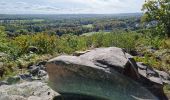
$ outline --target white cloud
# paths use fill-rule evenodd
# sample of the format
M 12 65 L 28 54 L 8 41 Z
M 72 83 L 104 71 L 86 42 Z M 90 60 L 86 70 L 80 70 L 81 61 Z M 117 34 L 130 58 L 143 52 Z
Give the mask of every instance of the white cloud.
M 49 14 L 50 13 L 54 14 L 63 13 L 102 13 L 100 14 L 109 13 L 127 13 L 136 12 L 140 12 L 140 10 L 144 1 L 145 0 L 1 0 L 0 3 L 0 13 L 45 13 Z

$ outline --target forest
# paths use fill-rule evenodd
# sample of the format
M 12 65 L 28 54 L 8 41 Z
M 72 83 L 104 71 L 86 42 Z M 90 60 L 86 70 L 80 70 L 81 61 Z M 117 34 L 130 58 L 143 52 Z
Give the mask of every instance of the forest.
M 141 15 L 140 13 L 135 13 L 137 14 L 121 15 L 41 15 L 15 15 L 0 15 L 0 25 L 5 27 L 5 29 L 6 33 L 10 36 L 24 35 L 29 34 L 33 34 L 39 32 L 44 32 L 50 34 L 55 34 L 59 36 L 66 34 L 81 35 L 85 33 L 92 32 L 107 31 L 120 30 L 118 29 L 125 30 L 129 30 L 127 29 L 134 30 L 138 28 L 139 28 L 139 24 Z

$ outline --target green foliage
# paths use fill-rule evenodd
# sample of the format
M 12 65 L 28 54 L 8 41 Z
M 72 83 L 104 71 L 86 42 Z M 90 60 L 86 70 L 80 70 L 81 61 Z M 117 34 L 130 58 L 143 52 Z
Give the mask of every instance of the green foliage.
M 157 34 L 161 34 L 170 36 L 170 0 L 146 0 L 145 4 L 143 6 L 144 15 L 142 19 L 145 22 L 149 22 L 154 21 L 158 22 L 158 23 L 155 29 L 157 30 L 155 31 Z
M 161 64 L 162 63 L 155 58 L 155 57 L 147 55 L 146 53 L 144 57 L 136 57 L 138 56 L 134 57 L 135 59 L 135 61 L 140 62 L 142 62 L 152 67 L 162 70 Z
M 4 33 L 5 27 L 0 26 L 0 52 L 5 51 L 8 49 L 8 45 L 6 37 L 7 36 L 5 32 Z
M 163 47 L 164 39 L 159 36 L 153 36 L 149 34 L 144 34 L 146 35 L 141 36 L 137 42 L 136 44 L 138 45 L 151 46 L 157 49 L 161 48 L 162 45 Z
M 30 35 L 21 35 L 13 39 L 12 44 L 16 46 L 17 46 L 17 48 L 20 54 L 23 54 L 28 53 L 28 48 L 31 46 L 37 47 L 39 49 L 38 53 L 40 54 L 41 52 L 41 54 L 50 53 L 50 54 L 54 53 L 55 50 L 56 52 L 57 38 L 55 35 L 50 35 L 43 33 L 36 33 L 38 34 Z
M 128 32 L 118 31 L 120 32 L 110 32 L 112 33 L 106 32 L 99 32 L 89 35 L 83 35 L 79 36 L 75 35 L 67 34 L 60 36 L 60 37 L 53 34 L 39 33 L 33 34 L 35 35 L 22 35 L 8 39 L 5 34 L 0 36 L 5 40 L 1 43 L 6 43 L 7 48 L 5 48 L 5 52 L 9 54 L 9 57 L 6 58 L 2 61 L 4 62 L 6 67 L 4 67 L 6 71 L 5 74 L 11 74 L 12 70 L 14 70 L 14 68 L 24 68 L 28 65 L 34 63 L 40 59 L 40 58 L 44 59 L 41 55 L 52 54 L 50 55 L 58 54 L 67 53 L 65 54 L 70 54 L 76 51 L 86 50 L 89 49 L 99 47 L 107 47 L 114 46 L 122 48 L 124 48 L 128 51 L 135 50 L 137 45 L 137 47 L 141 45 L 147 46 L 151 46 L 157 48 L 164 47 L 168 48 L 169 44 L 168 39 L 163 39 L 158 36 L 154 37 L 150 35 L 145 34 L 143 35 L 139 33 L 133 32 L 132 31 Z M 157 59 L 153 56 L 147 55 L 143 58 L 136 58 L 137 61 L 141 61 L 152 66 L 159 68 L 160 62 L 156 60 Z M 28 52 L 28 48 L 31 46 L 38 48 L 38 52 L 32 54 L 32 53 Z M 3 33 L 4 34 L 2 31 L 1 34 Z M 49 55 L 47 56 L 50 57 Z
M 163 48 L 168 49 L 170 49 L 170 38 L 168 39 L 164 39 L 163 43 L 162 47 L 163 45 Z
M 58 37 L 54 35 L 50 35 L 43 33 L 38 33 L 34 35 L 21 35 L 17 37 L 16 37 L 11 41 L 11 45 L 13 45 L 13 47 L 11 47 L 16 49 L 11 49 L 15 55 L 21 56 L 20 55 L 28 53 L 28 48 L 31 46 L 37 47 L 39 50 L 38 54 L 51 54 L 55 52 L 62 53 L 72 53 L 78 50 L 85 50 L 91 47 L 93 48 L 96 47 L 104 47 L 115 46 L 127 49 L 127 50 L 131 50 L 135 48 L 135 42 L 138 38 L 138 34 L 133 32 L 125 33 L 127 32 L 109 33 L 101 33 L 103 32 L 99 33 L 93 34 L 89 36 L 84 36 L 68 35 L 64 35 L 60 37 Z
M 135 44 L 139 36 L 140 35 L 134 32 L 119 32 L 121 33 L 117 32 L 119 33 L 109 33 L 103 34 L 105 33 L 98 33 L 90 36 L 88 37 L 92 38 L 92 43 L 93 47 L 107 47 L 114 46 L 122 48 L 124 48 L 128 51 L 136 49 L 135 48 Z

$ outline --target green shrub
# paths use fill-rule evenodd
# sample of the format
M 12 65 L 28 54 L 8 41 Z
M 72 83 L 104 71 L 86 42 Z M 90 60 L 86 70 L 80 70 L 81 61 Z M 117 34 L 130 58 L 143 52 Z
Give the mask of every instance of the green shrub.
M 151 46 L 155 48 L 159 49 L 163 46 L 164 40 L 165 39 L 159 36 L 154 36 L 147 34 L 144 35 L 142 35 L 139 39 L 137 43 L 137 45 Z
M 161 62 L 156 59 L 156 58 L 152 56 L 150 58 L 146 53 L 144 57 L 135 57 L 135 60 L 138 62 L 142 62 L 154 68 L 162 70 L 163 67 L 161 67 Z
M 7 52 L 8 48 L 9 48 L 8 45 L 7 34 L 4 32 L 5 28 L 1 26 L 0 27 L 0 52 Z
M 138 40 L 139 36 L 140 35 L 134 32 L 122 32 L 120 33 L 105 33 L 107 34 L 101 33 L 97 33 L 90 36 L 88 37 L 92 39 L 91 42 L 92 40 L 92 45 L 95 47 L 107 47 L 114 46 L 122 48 L 124 48 L 129 51 L 132 50 L 136 49 L 135 48 L 136 41 Z
M 38 53 L 40 54 L 44 54 L 49 53 L 51 54 L 55 52 L 57 48 L 56 47 L 58 41 L 57 40 L 58 38 L 54 35 L 50 35 L 43 33 L 36 33 L 38 34 L 30 35 L 21 35 L 15 38 L 14 39 L 12 42 L 12 44 L 16 46 L 20 52 L 20 54 L 24 54 L 28 53 L 28 48 L 31 46 L 37 47 L 39 49 Z

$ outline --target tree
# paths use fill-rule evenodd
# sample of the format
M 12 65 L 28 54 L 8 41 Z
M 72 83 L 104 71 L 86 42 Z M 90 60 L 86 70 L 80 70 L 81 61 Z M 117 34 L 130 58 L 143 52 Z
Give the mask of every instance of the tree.
M 6 36 L 7 36 L 5 32 L 3 31 L 5 31 L 5 27 L 1 26 L 0 27 L 0 52 L 5 52 L 3 51 L 7 50 L 8 46 L 7 45 L 7 41 Z
M 154 21 L 157 22 L 155 30 L 156 28 L 157 32 L 160 32 L 160 34 L 165 35 L 167 35 L 169 38 L 170 36 L 170 0 L 146 0 L 144 4 L 142 9 L 144 12 L 144 16 L 142 18 L 143 21 L 146 22 L 150 22 Z

